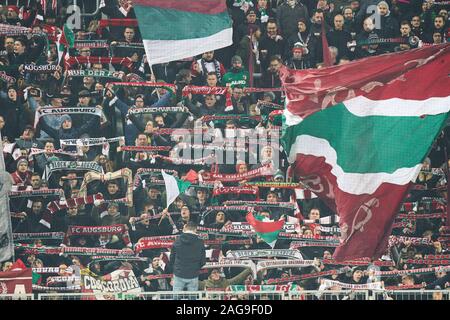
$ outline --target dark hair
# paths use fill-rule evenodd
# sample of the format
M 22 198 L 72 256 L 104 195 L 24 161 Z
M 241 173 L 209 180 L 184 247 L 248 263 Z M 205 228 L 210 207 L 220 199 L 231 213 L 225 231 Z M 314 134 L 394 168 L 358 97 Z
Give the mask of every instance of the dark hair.
M 403 20 L 400 25 L 403 26 L 401 25 L 406 25 L 410 26 L 410 22 L 406 20 Z
M 192 231 L 196 231 L 197 229 L 197 224 L 195 222 L 191 221 L 190 221 L 185 224 L 185 228 Z
M 271 56 L 269 61 L 272 62 L 272 61 L 276 61 L 282 63 L 282 59 L 277 55 L 273 55 L 275 56 Z

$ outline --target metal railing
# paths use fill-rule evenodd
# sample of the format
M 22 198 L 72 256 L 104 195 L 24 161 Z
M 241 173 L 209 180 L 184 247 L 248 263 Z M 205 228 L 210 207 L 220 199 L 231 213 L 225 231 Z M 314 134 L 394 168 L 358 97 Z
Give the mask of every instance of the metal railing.
M 158 292 L 146 292 L 131 294 L 118 293 L 110 294 L 86 293 L 51 293 L 29 294 L 0 294 L 0 301 L 11 300 L 225 300 L 223 301 L 232 300 L 301 300 L 317 301 L 330 300 L 405 300 L 450 300 L 450 290 L 398 290 L 394 291 L 386 290 L 382 291 L 362 290 L 316 291 L 257 291 L 253 292 L 245 291 L 240 292 L 218 291 L 175 292 L 170 291 Z
M 34 298 L 34 294 L 0 294 L 0 301 L 17 300 L 35 300 Z

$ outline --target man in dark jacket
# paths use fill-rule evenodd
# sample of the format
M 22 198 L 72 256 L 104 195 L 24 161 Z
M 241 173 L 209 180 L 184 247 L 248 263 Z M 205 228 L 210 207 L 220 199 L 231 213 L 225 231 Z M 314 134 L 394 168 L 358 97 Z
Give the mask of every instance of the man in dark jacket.
M 307 20 L 309 16 L 307 7 L 302 4 L 296 0 L 288 0 L 279 7 L 277 9 L 277 25 L 281 28 L 282 36 L 287 39 L 297 32 L 297 22 L 302 18 Z
M 329 46 L 335 46 L 338 50 L 338 54 L 337 59 L 338 61 L 344 56 L 350 57 L 350 52 L 346 44 L 352 40 L 351 34 L 343 29 L 344 23 L 344 18 L 341 14 L 337 14 L 334 18 L 334 27 L 331 31 L 327 33 L 327 37 Z
M 174 280 L 173 291 L 184 291 L 185 287 L 189 291 L 197 291 L 199 286 L 198 274 L 201 268 L 206 262 L 206 252 L 204 246 L 203 240 L 199 239 L 196 233 L 197 229 L 197 225 L 192 222 L 188 222 L 183 229 L 183 233 L 175 242 L 172 248 L 169 263 L 173 268 Z
M 42 130 L 44 131 L 51 137 L 57 141 L 61 139 L 78 139 L 81 135 L 92 131 L 94 127 L 99 126 L 99 121 L 98 117 L 92 117 L 89 121 L 79 128 L 74 128 L 72 125 L 72 120 L 70 116 L 66 114 L 62 116 L 62 122 L 60 130 L 56 130 L 51 127 L 44 121 L 42 116 L 39 120 L 39 124 Z

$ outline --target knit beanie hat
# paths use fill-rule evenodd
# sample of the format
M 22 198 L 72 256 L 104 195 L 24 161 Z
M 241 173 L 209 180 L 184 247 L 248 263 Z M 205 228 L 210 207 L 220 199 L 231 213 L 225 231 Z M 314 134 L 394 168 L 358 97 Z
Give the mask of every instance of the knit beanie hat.
M 20 165 L 20 164 L 24 163 L 28 165 L 28 161 L 24 158 L 20 158 L 17 163 L 17 169 Z

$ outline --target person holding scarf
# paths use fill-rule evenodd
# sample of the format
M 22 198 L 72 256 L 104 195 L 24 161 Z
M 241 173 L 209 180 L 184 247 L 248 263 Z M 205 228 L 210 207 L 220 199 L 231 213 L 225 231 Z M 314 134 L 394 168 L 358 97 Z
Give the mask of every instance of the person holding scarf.
M 194 60 L 191 66 L 191 71 L 192 75 L 197 77 L 200 76 L 203 78 L 203 85 L 208 73 L 213 72 L 217 75 L 218 82 L 222 82 L 222 78 L 226 71 L 224 65 L 216 59 L 214 57 L 214 51 L 209 51 L 202 54 L 202 59 Z
M 255 8 L 256 13 L 257 17 L 257 21 L 259 22 L 263 29 L 266 29 L 267 22 L 268 22 L 270 18 L 274 18 L 275 14 L 274 10 L 270 8 L 270 4 L 268 0 L 257 0 L 257 2 Z
M 270 57 L 277 55 L 281 56 L 285 48 L 285 41 L 282 36 L 278 35 L 278 27 L 275 19 L 270 19 L 267 24 L 266 28 L 266 32 L 261 38 L 259 47 L 261 66 L 262 69 L 266 69 L 268 66 Z

